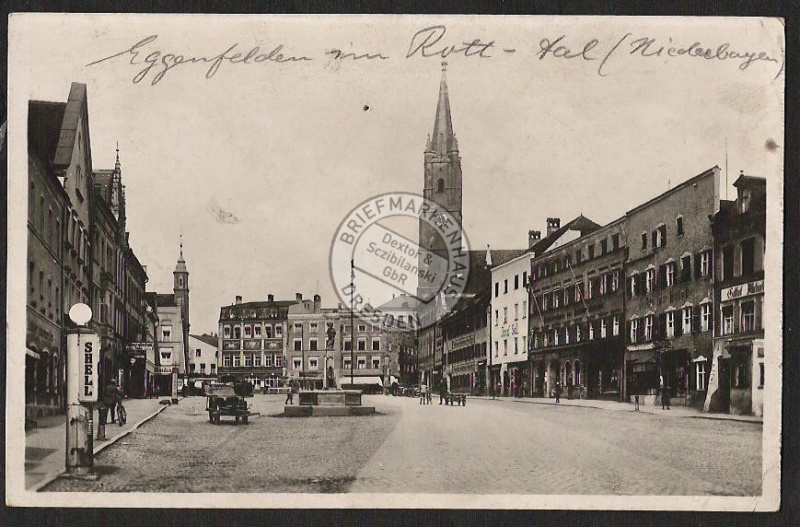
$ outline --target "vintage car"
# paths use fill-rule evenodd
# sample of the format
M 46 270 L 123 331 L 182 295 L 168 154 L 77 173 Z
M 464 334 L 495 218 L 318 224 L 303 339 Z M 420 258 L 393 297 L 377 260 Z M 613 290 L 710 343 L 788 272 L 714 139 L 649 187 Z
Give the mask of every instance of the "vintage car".
M 214 424 L 218 424 L 222 416 L 234 417 L 236 425 L 240 422 L 247 424 L 250 414 L 251 416 L 250 407 L 244 398 L 253 396 L 253 387 L 248 383 L 211 383 L 206 386 L 207 405 L 206 406 L 210 422 Z

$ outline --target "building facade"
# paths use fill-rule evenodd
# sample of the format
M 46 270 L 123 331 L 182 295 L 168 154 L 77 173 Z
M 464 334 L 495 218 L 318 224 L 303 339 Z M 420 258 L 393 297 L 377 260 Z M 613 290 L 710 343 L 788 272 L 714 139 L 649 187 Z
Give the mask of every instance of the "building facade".
M 216 381 L 217 377 L 217 363 L 219 354 L 218 347 L 218 335 L 213 335 L 204 334 L 202 335 L 189 335 L 189 344 L 188 377 L 188 385 L 198 390 L 202 390 L 202 383 L 206 381 Z
M 708 382 L 705 372 L 709 371 L 712 349 L 714 284 L 713 279 L 713 252 L 714 242 L 711 220 L 719 210 L 719 167 L 713 167 L 628 212 L 625 217 L 627 238 L 626 281 L 626 395 L 640 394 L 642 400 L 652 404 L 665 389 L 676 404 L 702 405 L 706 397 Z
M 713 222 L 714 240 L 714 254 L 713 261 L 715 277 L 714 299 L 716 318 L 713 353 L 710 363 L 707 395 L 704 404 L 706 410 L 763 416 L 763 390 L 766 374 L 764 362 L 765 357 L 763 313 L 764 297 L 764 259 L 766 228 L 766 179 L 741 175 L 734 184 L 738 195 L 734 202 L 724 201 Z M 697 375 L 706 374 L 700 370 Z
M 247 380 L 258 388 L 276 388 L 284 385 L 287 377 L 286 354 L 288 308 L 301 300 L 275 300 L 273 295 L 269 293 L 267 301 L 242 302 L 242 296 L 236 296 L 234 304 L 222 307 L 220 311 L 218 340 L 219 356 L 217 364 L 218 376 L 222 379 L 233 378 L 239 380 Z
M 383 314 L 382 320 L 384 332 L 384 339 L 391 358 L 396 358 L 396 363 L 389 363 L 390 372 L 392 376 L 396 375 L 398 383 L 407 386 L 419 383 L 418 369 L 417 334 L 419 323 L 417 316 L 418 301 L 415 297 L 405 294 L 401 294 L 396 296 L 391 300 L 379 306 L 378 311 Z

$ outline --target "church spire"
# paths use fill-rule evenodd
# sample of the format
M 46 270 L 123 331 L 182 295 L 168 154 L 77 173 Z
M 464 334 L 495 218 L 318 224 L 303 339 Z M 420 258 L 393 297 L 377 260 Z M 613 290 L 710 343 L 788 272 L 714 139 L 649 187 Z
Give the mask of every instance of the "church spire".
M 117 141 L 116 146 L 116 152 L 115 171 L 119 173 L 121 166 L 119 156 L 119 145 Z
M 430 144 L 429 150 L 441 154 L 458 150 L 457 144 L 453 130 L 452 124 L 448 90 L 446 78 L 447 62 L 442 62 L 442 75 L 433 132 Z

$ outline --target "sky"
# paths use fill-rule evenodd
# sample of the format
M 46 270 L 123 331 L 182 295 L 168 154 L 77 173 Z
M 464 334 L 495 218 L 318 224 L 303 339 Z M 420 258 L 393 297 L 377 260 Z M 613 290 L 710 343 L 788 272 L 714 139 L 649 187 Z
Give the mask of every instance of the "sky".
M 190 276 L 192 333 L 217 332 L 219 309 L 241 295 L 248 301 L 321 294 L 325 307 L 338 303 L 330 278 L 328 255 L 336 228 L 353 207 L 375 195 L 392 191 L 421 192 L 426 136 L 432 131 L 441 75 L 441 50 L 451 49 L 446 72 L 454 127 L 462 158 L 464 228 L 472 248 L 525 248 L 529 228 L 544 231 L 547 216 L 568 221 L 581 213 L 601 225 L 614 220 L 633 207 L 717 164 L 729 175 L 728 198 L 736 195 L 730 185 L 739 173 L 767 177 L 770 190 L 781 189 L 783 149 L 783 31 L 777 20 L 720 18 L 710 19 L 505 17 L 290 17 L 286 16 L 42 15 L 13 15 L 10 25 L 10 129 L 25 130 L 27 99 L 66 101 L 71 82 L 87 83 L 93 169 L 113 168 L 117 141 L 126 189 L 129 241 L 149 274 L 149 291 L 171 292 L 180 234 Z M 237 64 L 225 61 L 209 76 L 209 63 L 185 63 L 168 70 L 154 85 L 160 62 L 135 83 L 149 53 L 213 58 L 233 46 L 244 55 L 252 48 L 310 60 Z M 23 134 L 10 134 L 11 191 L 25 192 L 25 169 Z M 646 54 L 665 48 L 658 56 L 632 52 L 641 38 L 654 38 Z M 373 59 L 333 58 L 332 48 L 346 53 L 382 55 Z M 677 53 L 695 43 L 692 53 L 708 48 L 711 59 Z M 158 37 L 140 46 L 136 57 L 126 51 L 150 35 Z M 446 33 L 434 44 L 435 31 L 415 33 L 441 25 Z M 763 57 L 748 64 L 732 51 Z M 13 217 L 9 229 L 25 230 Z

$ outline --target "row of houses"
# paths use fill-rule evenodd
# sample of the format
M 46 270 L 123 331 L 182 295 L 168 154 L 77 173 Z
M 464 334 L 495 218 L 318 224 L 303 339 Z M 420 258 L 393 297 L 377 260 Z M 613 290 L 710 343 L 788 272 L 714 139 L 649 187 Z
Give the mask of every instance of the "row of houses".
M 720 200 L 720 168 L 713 167 L 601 226 L 582 216 L 562 225 L 558 218 L 549 218 L 547 235 L 529 231 L 529 248 L 516 257 L 491 267 L 490 348 L 487 358 L 489 382 L 501 395 L 552 396 L 557 388 L 564 396 L 629 400 L 636 395 L 651 405 L 666 391 L 674 402 L 707 410 L 761 415 L 763 411 L 764 361 L 764 329 L 762 321 L 766 211 L 766 181 L 762 178 L 740 175 L 735 182 L 736 200 Z
M 298 292 L 293 300 L 277 300 L 269 293 L 266 300 L 245 302 L 241 296 L 237 296 L 234 303 L 220 308 L 219 333 L 215 336 L 219 359 L 208 373 L 216 372 L 218 377 L 249 381 L 257 388 L 271 390 L 293 383 L 309 389 L 358 387 L 367 390 L 378 390 L 415 375 L 415 366 L 402 359 L 413 346 L 412 330 L 416 324 L 413 298 L 401 295 L 379 307 L 383 317 L 368 323 L 340 304 L 336 307 L 323 307 L 321 298 L 318 294 L 311 299 L 305 299 Z M 190 371 L 194 369 L 190 358 Z
M 30 100 L 28 106 L 27 301 L 26 305 L 25 394 L 27 419 L 65 410 L 66 337 L 75 326 L 68 316 L 70 307 L 78 303 L 89 305 L 93 313 L 89 326 L 101 339 L 100 382 L 105 383 L 114 377 L 130 396 L 144 397 L 156 390 L 159 375 L 168 376 L 174 368 L 185 363 L 182 349 L 175 349 L 178 356 L 164 360 L 164 351 L 184 342 L 183 334 L 188 332 L 188 271 L 176 268 L 176 289 L 173 295 L 146 293 L 147 273 L 131 246 L 126 225 L 126 199 L 118 148 L 114 169 L 97 169 L 93 165 L 86 84 L 72 83 L 66 102 Z M 182 336 L 165 342 L 158 353 L 159 329 L 175 325 Z M 171 322 L 176 307 L 180 321 Z

